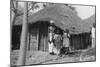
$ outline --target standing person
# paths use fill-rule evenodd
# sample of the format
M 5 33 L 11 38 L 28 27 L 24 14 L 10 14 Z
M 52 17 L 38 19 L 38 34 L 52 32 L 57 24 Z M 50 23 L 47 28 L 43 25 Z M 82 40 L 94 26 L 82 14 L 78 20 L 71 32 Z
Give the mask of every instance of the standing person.
M 61 54 L 68 54 L 69 50 L 69 31 L 67 29 L 65 32 L 64 30 L 63 39 L 63 46 L 60 51 Z
M 49 28 L 49 40 L 48 40 L 49 52 L 50 54 L 54 54 L 53 50 L 54 46 L 53 38 L 54 34 L 54 29 L 53 24 L 54 26 L 53 22 L 55 21 L 50 21 L 51 24 Z
M 49 33 L 49 39 L 48 43 L 49 47 L 49 53 L 52 54 L 53 54 L 53 49 L 54 45 L 53 40 L 53 33 Z
M 62 40 L 61 35 L 57 34 L 55 34 L 54 37 L 54 45 L 55 45 L 53 50 L 56 55 L 59 55 L 62 44 L 61 43 L 61 38 Z

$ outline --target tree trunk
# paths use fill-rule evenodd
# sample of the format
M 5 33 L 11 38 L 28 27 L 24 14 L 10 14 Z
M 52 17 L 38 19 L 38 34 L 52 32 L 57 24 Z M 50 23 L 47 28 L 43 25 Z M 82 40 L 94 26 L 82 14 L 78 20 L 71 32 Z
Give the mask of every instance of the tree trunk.
M 22 30 L 21 36 L 20 47 L 19 55 L 17 65 L 25 65 L 26 59 L 27 45 L 27 31 L 28 33 L 27 28 L 28 28 L 27 25 L 27 12 L 28 6 L 28 2 L 24 2 L 24 13 L 23 17 Z

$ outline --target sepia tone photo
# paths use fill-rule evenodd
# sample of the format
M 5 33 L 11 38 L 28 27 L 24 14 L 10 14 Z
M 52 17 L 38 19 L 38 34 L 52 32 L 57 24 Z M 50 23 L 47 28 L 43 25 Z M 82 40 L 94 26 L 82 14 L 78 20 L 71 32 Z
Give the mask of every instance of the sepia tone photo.
M 58 3 L 41 2 L 29 1 L 23 1 L 11 0 L 10 3 L 10 29 L 11 35 L 10 41 L 11 39 L 10 54 L 10 64 L 12 67 L 15 66 L 27 66 L 38 65 L 51 64 L 70 63 L 83 62 L 92 61 L 96 61 L 96 15 L 95 10 L 96 12 L 96 6 L 94 5 L 86 5 L 76 4 Z

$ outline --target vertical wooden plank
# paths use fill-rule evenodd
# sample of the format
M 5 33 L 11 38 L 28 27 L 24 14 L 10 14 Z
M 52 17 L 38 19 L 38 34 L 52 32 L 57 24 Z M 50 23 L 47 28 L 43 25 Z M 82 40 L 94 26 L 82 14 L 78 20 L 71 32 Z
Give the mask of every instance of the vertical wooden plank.
M 48 52 L 48 24 L 46 27 L 46 34 L 45 41 L 46 45 L 45 46 L 46 52 Z
M 45 44 L 46 46 L 46 40 L 45 42 L 46 39 L 44 35 L 44 51 L 46 51 Z
M 37 39 L 38 51 L 40 48 L 39 44 L 40 46 L 40 40 L 39 42 L 40 38 L 39 40 L 40 36 L 40 25 L 39 23 L 37 29 L 38 27 L 37 32 L 37 36 L 38 34 Z
M 29 46 L 30 48 L 29 43 L 29 33 L 28 31 L 27 40 L 27 51 L 29 51 Z
M 39 46 L 38 44 L 40 43 L 38 43 L 39 41 L 39 27 L 37 30 L 37 51 Z
M 28 51 L 30 51 L 30 32 L 29 34 L 29 42 L 28 47 Z
M 92 41 L 92 45 L 91 48 L 95 48 L 96 44 L 95 43 L 95 31 L 96 33 L 95 27 L 92 27 L 91 32 Z

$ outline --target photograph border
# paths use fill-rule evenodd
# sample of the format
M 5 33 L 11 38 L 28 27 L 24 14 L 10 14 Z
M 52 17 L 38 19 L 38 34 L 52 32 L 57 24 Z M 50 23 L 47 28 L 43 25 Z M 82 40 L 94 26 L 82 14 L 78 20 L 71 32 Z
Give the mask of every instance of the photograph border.
M 31 2 L 44 3 L 49 3 L 58 4 L 62 4 L 75 5 L 86 6 L 90 6 L 95 7 L 95 25 L 96 23 L 96 5 L 92 5 L 84 4 L 79 4 L 65 3 L 61 3 L 53 2 L 49 2 L 35 1 L 28 1 L 30 0 L 27 1 L 23 0 L 25 1 L 19 0 L 14 0 L 12 1 L 25 2 Z M 91 61 L 81 61 L 71 62 L 67 62 L 57 63 L 53 63 L 41 64 L 37 64 L 23 65 L 15 65 L 11 67 L 20 66 L 34 66 L 38 65 L 36 66 L 41 65 L 51 65 L 60 64 L 64 64 L 77 63 L 81 63 L 92 62 L 96 62 L 96 58 L 95 56 L 95 60 Z M 12 36 L 11 29 L 11 14 L 12 16 L 11 11 L 11 0 L 10 1 L 10 66 L 11 64 L 11 46 L 12 48 L 11 44 L 12 40 L 11 42 L 11 34 Z M 95 45 L 96 43 L 96 34 L 97 30 L 95 33 Z M 95 30 L 96 30 L 96 29 L 95 28 Z M 97 47 L 96 46 L 96 48 L 97 48 Z M 95 50 L 96 52 L 96 49 Z

